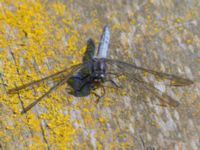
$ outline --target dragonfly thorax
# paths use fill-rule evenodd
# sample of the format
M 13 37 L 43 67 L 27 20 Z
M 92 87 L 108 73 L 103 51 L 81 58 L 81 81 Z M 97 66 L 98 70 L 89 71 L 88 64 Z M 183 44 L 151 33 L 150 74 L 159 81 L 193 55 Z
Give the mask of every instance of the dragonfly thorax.
M 94 81 L 101 82 L 103 82 L 106 76 L 106 65 L 104 59 L 100 58 L 102 59 L 98 58 L 94 58 L 92 62 L 91 74 L 91 78 L 92 77 Z

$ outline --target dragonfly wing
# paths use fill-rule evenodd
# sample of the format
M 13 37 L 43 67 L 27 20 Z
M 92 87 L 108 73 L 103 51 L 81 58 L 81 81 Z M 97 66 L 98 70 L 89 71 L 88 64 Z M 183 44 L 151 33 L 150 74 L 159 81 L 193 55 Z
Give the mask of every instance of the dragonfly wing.
M 10 89 L 8 90 L 8 94 L 11 94 L 19 92 L 19 91 L 31 86 L 39 84 L 44 81 L 51 79 L 55 80 L 56 79 L 60 78 L 62 75 L 64 78 L 64 74 L 68 73 L 71 69 L 72 70 L 82 67 L 81 68 L 85 65 L 81 64 L 79 64 L 74 66 L 73 66 L 69 68 L 63 69 L 63 70 L 58 72 L 51 75 L 35 81 L 25 84 L 21 86 L 15 87 L 17 88 Z M 71 73 L 73 74 L 73 70 Z
M 38 103 L 44 98 L 50 94 L 52 92 L 59 86 L 65 82 L 66 82 L 66 79 L 63 79 L 60 81 L 46 92 L 46 93 L 34 101 L 22 110 L 21 114 L 22 112 L 22 114 L 25 113 L 33 107 Z
M 179 104 L 179 102 L 175 100 L 171 97 L 165 93 L 161 92 L 159 89 L 155 88 L 153 84 L 151 83 L 149 83 L 143 80 L 141 76 L 138 76 L 138 74 L 133 75 L 131 74 L 125 74 L 125 78 L 123 77 L 124 75 L 124 73 L 107 73 L 108 79 L 108 81 L 114 81 L 115 86 L 118 87 L 120 87 L 124 85 L 131 85 L 133 90 L 139 90 L 136 92 L 141 92 L 141 93 L 145 92 L 150 94 L 156 97 L 157 97 L 161 104 L 161 106 L 168 106 L 177 107 Z M 118 80 L 115 80 L 115 82 L 114 80 L 115 78 Z M 121 77 L 123 78 L 120 78 Z M 124 84 L 121 84 L 122 83 Z
M 52 87 L 44 94 L 40 97 L 34 101 L 26 107 L 25 107 L 21 113 L 23 113 L 21 114 L 25 113 L 33 107 L 44 98 L 49 95 L 49 94 L 55 90 L 60 86 L 67 82 L 67 81 L 71 76 L 72 74 L 77 72 L 84 66 L 86 65 L 78 65 L 72 69 L 71 73 L 67 75 L 56 84 Z
M 168 106 L 177 107 L 179 104 L 179 102 L 175 100 L 171 97 L 165 93 L 162 92 L 158 89 L 153 86 L 155 85 L 153 85 L 135 77 L 131 77 L 132 81 L 138 85 L 136 86 L 139 86 L 141 90 L 143 89 L 144 91 L 149 92 L 158 98 L 162 106 Z
M 157 80 L 158 79 L 162 80 L 166 80 L 170 83 L 167 85 L 174 86 L 184 86 L 188 85 L 193 84 L 193 81 L 189 79 L 184 78 L 169 74 L 155 71 L 150 69 L 146 69 L 138 66 L 117 60 L 107 59 L 105 59 L 106 63 L 114 67 L 117 71 L 122 72 L 126 74 L 133 74 L 131 75 L 137 74 L 141 74 L 141 76 L 144 76 L 146 74 L 150 74 L 155 76 Z

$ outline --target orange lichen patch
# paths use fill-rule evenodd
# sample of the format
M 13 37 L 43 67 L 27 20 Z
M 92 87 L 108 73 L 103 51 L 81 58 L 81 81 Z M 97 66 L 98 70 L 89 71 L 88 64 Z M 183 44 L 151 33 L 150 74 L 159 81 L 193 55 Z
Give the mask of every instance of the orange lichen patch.
M 38 149 L 42 149 L 47 148 L 47 144 L 45 142 L 44 144 L 41 138 L 42 137 L 36 136 L 32 136 L 34 137 L 30 138 L 30 142 L 31 141 L 33 142 L 29 145 L 28 145 L 27 149 L 33 150 Z M 36 143 L 38 144 L 33 144 Z
M 81 52 L 77 50 L 78 32 L 73 29 L 70 24 L 72 23 L 69 16 L 64 16 L 70 14 L 67 10 L 65 5 L 61 3 L 54 3 L 48 4 L 37 0 L 33 1 L 19 0 L 21 1 L 4 1 L 1 2 L 0 9 L 0 41 L 1 49 L 0 53 L 1 61 L 1 65 L 0 70 L 3 75 L 2 78 L 6 85 L 5 89 L 10 89 L 41 78 L 47 75 L 49 75 L 68 66 L 70 62 L 77 64 L 85 50 L 85 45 L 81 48 Z M 1 141 L 8 141 L 8 139 L 12 139 L 12 136 L 20 136 L 25 141 L 20 144 L 26 144 L 29 149 L 40 149 L 47 148 L 48 144 L 60 149 L 65 148 L 71 148 L 70 144 L 72 141 L 72 137 L 75 132 L 71 124 L 68 114 L 62 114 L 63 104 L 64 94 L 57 95 L 56 92 L 47 97 L 37 106 L 43 112 L 41 118 L 30 110 L 27 114 L 23 115 L 19 114 L 22 109 L 22 102 L 24 107 L 28 105 L 48 90 L 51 84 L 41 83 L 40 85 L 20 91 L 19 94 L 15 94 L 7 95 L 6 92 L 0 92 L 4 94 L 0 98 L 0 103 L 2 103 L 8 113 L 2 112 L 0 113 L 5 117 L 0 117 L 1 128 L 6 129 L 1 132 L 0 137 Z M 41 125 L 44 119 L 45 120 L 49 129 Z M 64 57 L 66 56 L 73 56 L 71 60 Z M 66 25 L 62 28 L 60 27 L 63 23 Z M 70 97 L 68 101 L 73 101 Z M 43 142 L 46 138 L 47 143 Z M 63 18 L 63 19 L 59 20 L 56 18 Z M 49 14 L 54 11 L 53 15 Z
M 55 14 L 60 16 L 64 15 L 66 6 L 59 2 L 55 3 L 54 4 L 53 2 L 52 7 L 55 12 Z
M 99 122 L 104 124 L 105 123 L 107 122 L 105 117 L 101 116 L 100 118 L 99 116 Z
M 112 105 L 113 102 L 111 98 L 107 97 L 103 98 L 102 102 L 103 100 L 103 104 L 104 106 L 108 106 Z M 112 92 L 112 91 L 111 90 L 111 92 Z
M 64 114 L 62 114 L 58 111 L 54 110 L 53 111 L 47 114 L 44 113 L 41 117 L 45 119 L 47 123 L 47 126 L 49 130 L 48 134 L 51 134 L 47 137 L 46 137 L 49 142 L 49 144 L 53 146 L 54 147 L 58 147 L 60 148 L 68 146 L 66 147 L 68 147 L 72 141 L 72 139 L 68 137 L 70 137 L 74 134 L 75 130 L 72 127 L 70 123 L 69 116 Z

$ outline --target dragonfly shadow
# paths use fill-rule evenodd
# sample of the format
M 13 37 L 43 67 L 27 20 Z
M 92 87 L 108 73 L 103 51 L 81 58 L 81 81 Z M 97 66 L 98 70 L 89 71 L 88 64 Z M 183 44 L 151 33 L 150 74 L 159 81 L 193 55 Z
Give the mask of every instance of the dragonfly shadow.
M 85 77 L 87 77 L 88 73 L 88 68 L 83 68 L 75 75 L 71 76 L 67 82 L 70 87 L 71 87 L 71 91 L 69 93 L 76 97 L 81 97 L 88 96 L 90 93 L 91 88 L 91 84 L 87 81 L 86 81 Z M 95 44 L 93 40 L 91 39 L 90 38 L 87 42 L 87 46 L 86 51 L 82 59 L 83 64 L 84 63 L 88 61 L 94 57 L 95 53 Z

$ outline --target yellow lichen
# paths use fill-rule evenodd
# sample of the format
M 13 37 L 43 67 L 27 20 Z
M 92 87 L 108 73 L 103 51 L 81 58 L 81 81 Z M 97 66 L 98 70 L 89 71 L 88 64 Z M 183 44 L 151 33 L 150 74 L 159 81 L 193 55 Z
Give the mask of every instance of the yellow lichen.
M 12 1 L 5 1 L 1 2 L 0 12 L 0 44 L 2 49 L 0 53 L 2 65 L 1 70 L 4 82 L 9 86 L 5 88 L 10 89 L 28 82 L 39 79 L 57 70 L 57 71 L 63 68 L 63 64 L 59 61 L 56 65 L 52 64 L 51 68 L 54 68 L 54 70 L 49 69 L 46 64 L 47 57 L 52 59 L 57 57 L 61 60 L 58 56 L 73 55 L 74 63 L 78 61 L 74 60 L 81 56 L 79 55 L 74 55 L 74 51 L 76 50 L 77 32 L 69 28 L 72 20 L 64 20 L 66 25 L 63 30 L 58 27 L 62 23 L 56 20 L 56 17 L 64 17 L 67 13 L 66 6 L 61 3 L 46 3 L 46 6 L 39 1 L 14 0 Z M 52 93 L 50 97 L 45 98 L 39 105 L 46 108 L 48 111 L 43 113 L 40 118 L 30 110 L 26 115 L 21 115 L 20 111 L 22 108 L 21 101 L 26 106 L 36 99 L 50 87 L 43 83 L 39 86 L 34 86 L 33 90 L 28 89 L 21 91 L 19 95 L 15 94 L 9 95 L 6 94 L 1 96 L 0 102 L 7 106 L 9 113 L 16 113 L 10 116 L 13 124 L 7 124 L 2 117 L 0 121 L 5 122 L 5 129 L 2 133 L 0 138 L 3 140 L 8 141 L 9 137 L 3 136 L 6 130 L 11 132 L 16 136 L 22 135 L 20 138 L 31 143 L 28 147 L 30 149 L 42 149 L 48 146 L 43 140 L 44 136 L 49 142 L 49 144 L 60 149 L 66 148 L 70 148 L 70 142 L 72 142 L 72 135 L 75 133 L 69 119 L 69 115 L 64 115 L 59 112 L 59 109 L 62 109 L 62 101 L 63 95 L 57 95 L 56 93 Z M 28 137 L 24 138 L 22 132 L 21 127 L 27 128 L 34 133 L 34 137 Z M 44 128 L 46 135 L 42 135 L 41 124 L 42 120 L 47 120 L 47 124 L 52 131 L 48 131 Z M 63 49 L 58 50 L 63 44 L 61 38 L 67 34 L 68 34 L 67 47 Z M 55 12 L 54 16 L 51 16 L 47 10 L 48 6 L 50 11 Z M 11 5 L 15 9 L 9 9 Z M 67 62 L 69 60 L 63 60 L 63 62 Z M 67 19 L 72 17 L 66 16 Z M 72 101 L 71 97 L 68 101 Z

